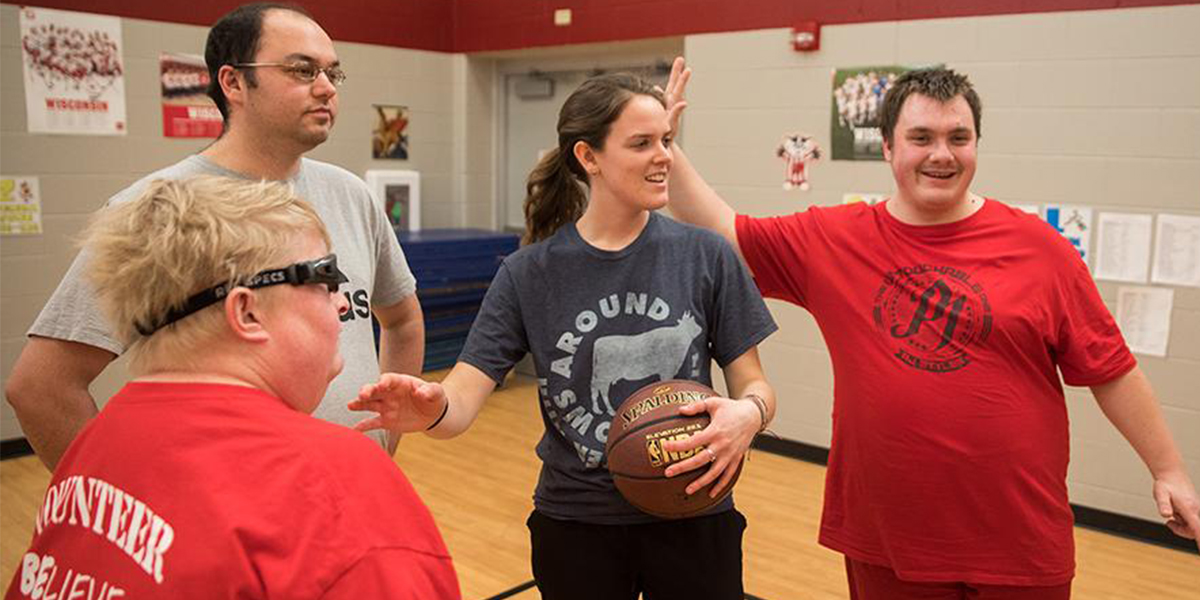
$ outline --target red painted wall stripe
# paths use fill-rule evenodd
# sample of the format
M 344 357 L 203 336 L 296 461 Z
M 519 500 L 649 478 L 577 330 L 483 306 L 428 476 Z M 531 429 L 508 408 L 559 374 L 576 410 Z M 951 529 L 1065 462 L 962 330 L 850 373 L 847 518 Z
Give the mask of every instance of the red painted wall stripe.
M 700 33 L 786 27 L 801 21 L 815 21 L 824 25 L 903 20 L 1194 4 L 1196 0 L 693 0 L 345 0 L 341 1 L 299 0 L 336 40 L 447 52 L 474 52 L 569 44 L 628 40 Z M 38 6 L 135 18 L 207 26 L 241 2 L 234 0 L 196 0 L 38 0 Z M 572 8 L 573 24 L 567 27 L 553 26 L 554 9 Z

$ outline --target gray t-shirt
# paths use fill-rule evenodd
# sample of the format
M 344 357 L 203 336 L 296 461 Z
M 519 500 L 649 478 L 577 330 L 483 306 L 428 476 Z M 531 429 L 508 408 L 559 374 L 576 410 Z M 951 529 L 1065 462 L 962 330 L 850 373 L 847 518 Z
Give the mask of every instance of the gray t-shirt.
M 380 206 L 373 200 L 365 183 L 344 168 L 303 158 L 297 173 L 288 180 L 299 196 L 313 205 L 327 227 L 340 268 L 351 280 L 342 286 L 351 308 L 343 317 L 339 343 L 346 367 L 332 383 L 313 416 L 346 426 L 355 423 L 363 417 L 346 409 L 346 402 L 356 396 L 361 385 L 378 380 L 380 372 L 375 351 L 370 305 L 387 306 L 395 304 L 415 292 L 416 283 L 396 238 Z M 63 280 L 30 329 L 28 334 L 87 344 L 121 354 L 125 348 L 116 338 L 102 316 L 85 274 L 87 250 L 78 255 Z M 135 199 L 148 182 L 157 179 L 181 179 L 204 174 L 246 179 L 245 175 L 225 169 L 203 156 L 193 155 L 171 166 L 151 174 L 112 197 L 110 203 Z M 384 434 L 376 430 L 371 436 L 384 445 Z
M 724 367 L 764 339 L 777 328 L 750 276 L 729 244 L 716 234 L 652 213 L 645 229 L 633 243 L 618 252 L 603 251 L 584 242 L 573 223 L 563 227 L 548 240 L 521 249 L 504 260 L 487 293 L 459 360 L 478 368 L 499 383 L 523 355 L 531 352 L 538 377 L 541 411 L 546 430 L 536 449 L 543 464 L 534 499 L 536 509 L 550 517 L 604 524 L 642 523 L 657 520 L 631 506 L 617 491 L 606 468 L 604 450 L 612 414 L 628 394 L 652 382 L 680 377 L 711 385 L 711 361 Z M 712 512 L 733 507 L 728 498 Z

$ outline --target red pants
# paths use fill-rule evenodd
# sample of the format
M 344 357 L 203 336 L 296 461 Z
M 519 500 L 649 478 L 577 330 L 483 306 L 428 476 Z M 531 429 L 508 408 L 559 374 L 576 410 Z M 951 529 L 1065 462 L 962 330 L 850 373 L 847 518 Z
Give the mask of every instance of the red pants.
M 1034 587 L 972 584 L 960 582 L 910 582 L 900 580 L 890 568 L 857 561 L 846 557 L 845 562 L 851 600 L 1070 600 L 1071 582 L 1059 585 Z

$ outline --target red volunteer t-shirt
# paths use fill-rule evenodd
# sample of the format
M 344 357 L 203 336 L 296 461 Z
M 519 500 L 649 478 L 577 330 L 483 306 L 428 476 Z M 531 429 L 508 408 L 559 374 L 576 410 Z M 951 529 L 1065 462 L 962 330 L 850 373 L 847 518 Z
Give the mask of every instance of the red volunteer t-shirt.
M 1068 582 L 1074 574 L 1073 519 L 1066 488 L 1069 447 L 1068 416 L 1058 372 L 1069 385 L 1084 386 L 1107 382 L 1131 370 L 1136 364 L 1077 251 L 1039 218 L 989 199 L 975 214 L 952 224 L 909 226 L 889 215 L 884 204 L 817 207 L 789 216 L 760 219 L 739 215 L 736 222 L 739 245 L 764 295 L 802 305 L 814 315 L 831 354 L 835 385 L 833 430 L 819 543 L 862 561 L 889 566 L 904 580 L 1037 586 Z
M 34 538 L 8 589 L 6 599 L 36 598 L 343 598 L 459 599 L 460 594 L 451 560 L 430 514 L 400 470 L 374 442 L 357 432 L 294 411 L 277 398 L 255 389 L 228 384 L 129 383 L 76 438 L 56 469 L 35 526 Z

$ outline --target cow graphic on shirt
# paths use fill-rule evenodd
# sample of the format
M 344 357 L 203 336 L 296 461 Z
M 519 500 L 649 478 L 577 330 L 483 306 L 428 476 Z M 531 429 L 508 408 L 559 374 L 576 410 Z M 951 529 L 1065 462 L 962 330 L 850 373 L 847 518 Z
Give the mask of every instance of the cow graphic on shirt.
M 599 400 L 603 400 L 608 415 L 614 415 L 614 410 L 608 394 L 611 386 L 621 380 L 634 381 L 657 375 L 660 380 L 672 379 L 685 363 L 691 343 L 703 330 L 690 312 L 685 312 L 675 325 L 656 328 L 634 335 L 614 335 L 597 338 L 593 346 L 591 387 L 592 413 L 601 414 Z

